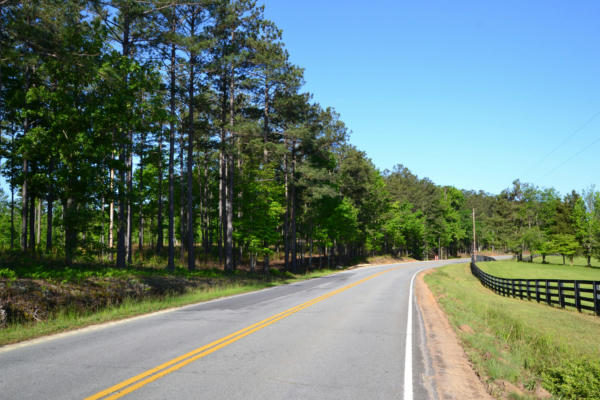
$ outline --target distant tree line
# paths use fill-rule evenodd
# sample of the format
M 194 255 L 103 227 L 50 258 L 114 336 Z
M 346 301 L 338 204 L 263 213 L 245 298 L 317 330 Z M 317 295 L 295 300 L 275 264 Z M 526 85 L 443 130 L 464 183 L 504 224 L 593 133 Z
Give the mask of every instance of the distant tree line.
M 347 128 L 333 109 L 312 102 L 310 93 L 302 92 L 303 70 L 290 62 L 279 28 L 264 17 L 263 8 L 250 0 L 114 0 L 16 1 L 4 0 L 0 4 L 0 160 L 9 191 L 0 193 L 0 248 L 63 257 L 67 265 L 76 260 L 97 260 L 124 268 L 150 254 L 165 257 L 166 268 L 173 271 L 176 264 L 192 269 L 206 261 L 219 262 L 229 271 L 242 264 L 268 272 L 273 256 L 281 254 L 284 268 L 295 271 L 373 254 L 390 253 L 422 259 L 434 256 L 454 256 L 471 250 L 471 208 L 478 209 L 479 248 L 523 252 L 598 255 L 598 192 L 574 193 L 562 198 L 553 190 L 542 190 L 517 182 L 498 196 L 437 186 L 427 179 L 420 179 L 403 166 L 380 173 L 364 153 L 349 144 Z

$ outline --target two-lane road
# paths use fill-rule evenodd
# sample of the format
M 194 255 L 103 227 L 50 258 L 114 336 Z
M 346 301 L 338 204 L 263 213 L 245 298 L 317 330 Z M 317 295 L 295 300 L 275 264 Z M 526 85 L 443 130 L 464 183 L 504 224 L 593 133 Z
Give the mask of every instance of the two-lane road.
M 19 347 L 0 349 L 0 399 L 8 399 L 371 399 L 432 398 L 420 316 L 414 301 L 409 314 L 409 297 L 411 278 L 420 270 L 462 260 L 422 262 L 360 268 L 329 276 L 186 307 Z

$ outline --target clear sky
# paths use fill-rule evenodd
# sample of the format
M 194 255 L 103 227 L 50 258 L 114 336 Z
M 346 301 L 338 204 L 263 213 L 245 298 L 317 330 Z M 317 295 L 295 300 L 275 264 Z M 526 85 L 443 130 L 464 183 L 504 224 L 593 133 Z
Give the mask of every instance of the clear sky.
M 428 0 L 424 1 L 365 0 L 263 0 L 266 16 L 283 29 L 285 42 L 295 64 L 305 68 L 306 90 L 313 93 L 315 101 L 335 108 L 352 132 L 351 142 L 366 153 L 378 168 L 386 170 L 401 162 L 420 177 L 428 177 L 438 184 L 498 193 L 517 178 L 544 187 L 553 187 L 564 194 L 574 189 L 579 191 L 593 184 L 600 186 L 600 1 L 513 0 L 495 1 Z

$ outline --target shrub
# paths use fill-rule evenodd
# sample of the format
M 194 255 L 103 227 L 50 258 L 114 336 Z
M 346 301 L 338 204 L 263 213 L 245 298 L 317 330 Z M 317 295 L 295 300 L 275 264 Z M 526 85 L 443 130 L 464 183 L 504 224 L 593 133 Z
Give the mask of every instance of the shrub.
M 13 281 L 17 279 L 16 273 L 12 270 L 8 268 L 4 268 L 0 269 L 0 279 L 7 279 L 11 281 Z
M 550 367 L 542 372 L 544 387 L 552 393 L 562 398 L 573 399 L 600 399 L 600 362 L 596 361 L 582 360 L 576 361 L 569 361 L 557 366 Z

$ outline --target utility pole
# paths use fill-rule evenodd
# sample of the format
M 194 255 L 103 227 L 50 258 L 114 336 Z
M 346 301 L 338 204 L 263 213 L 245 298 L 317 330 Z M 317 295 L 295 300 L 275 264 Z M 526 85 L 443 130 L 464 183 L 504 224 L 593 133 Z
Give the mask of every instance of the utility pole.
M 475 262 L 476 244 L 476 236 L 475 217 L 475 208 L 473 208 L 472 213 L 473 234 L 473 239 L 472 256 L 472 260 L 473 264 Z

